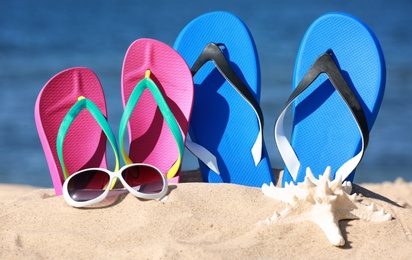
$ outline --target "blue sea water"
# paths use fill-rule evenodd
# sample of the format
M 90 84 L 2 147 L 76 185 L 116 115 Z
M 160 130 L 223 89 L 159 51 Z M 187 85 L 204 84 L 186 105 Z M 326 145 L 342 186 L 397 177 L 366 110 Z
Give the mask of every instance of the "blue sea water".
M 262 94 L 261 103 L 265 118 L 265 139 L 273 167 L 282 168 L 283 164 L 276 147 L 273 136 L 273 124 L 290 93 L 295 59 L 300 42 L 307 28 L 318 16 L 331 11 L 341 11 L 353 14 L 370 26 L 380 40 L 386 60 L 387 70 L 386 91 L 380 112 L 371 133 L 369 146 L 355 176 L 355 182 L 372 182 L 391 181 L 401 177 L 408 181 L 412 180 L 412 53 L 412 2 L 408 0 L 387 1 L 383 0 L 367 1 L 354 0 L 338 1 L 325 0 L 289 1 L 266 0 L 262 1 L 223 1 L 219 0 L 199 1 L 96 1 L 73 0 L 53 1 L 12 0 L 14 1 L 0 1 L 0 183 L 13 183 L 52 187 L 47 165 L 34 123 L 34 108 L 36 97 L 46 82 L 54 75 L 64 69 L 77 66 L 89 67 L 99 76 L 107 99 L 110 123 L 116 133 L 122 110 L 120 95 L 120 76 L 123 58 L 128 46 L 137 38 L 154 38 L 172 46 L 181 29 L 194 18 L 206 12 L 222 10 L 234 13 L 246 23 L 255 39 L 260 58 L 262 77 Z M 186 152 L 183 169 L 197 169 L 197 160 Z

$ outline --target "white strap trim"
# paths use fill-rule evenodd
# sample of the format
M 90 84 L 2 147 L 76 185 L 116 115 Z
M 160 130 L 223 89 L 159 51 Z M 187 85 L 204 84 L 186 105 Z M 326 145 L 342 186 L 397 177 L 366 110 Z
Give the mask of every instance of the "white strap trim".
M 251 151 L 254 161 L 256 167 L 260 162 L 262 158 L 263 140 L 262 129 L 261 122 L 256 111 L 254 110 L 257 116 L 259 123 L 259 132 L 257 137 L 251 150 Z
M 360 126 L 356 124 L 359 130 L 361 137 L 362 147 L 359 153 L 342 165 L 337 171 L 335 175 L 335 179 L 338 175 L 342 176 L 342 181 L 346 181 L 344 180 L 353 172 L 360 162 L 363 156 L 365 148 L 364 136 L 363 135 Z M 356 120 L 355 118 L 355 122 L 357 122 Z
M 200 145 L 189 140 L 186 140 L 186 148 L 191 152 L 200 160 L 206 165 L 213 171 L 219 175 L 220 175 L 220 170 L 219 172 L 217 161 L 215 156 L 209 151 L 204 147 Z
M 279 151 L 282 158 L 294 181 L 296 181 L 299 170 L 301 164 L 295 152 L 290 143 L 285 135 L 284 130 L 284 117 L 288 107 L 293 103 L 293 99 L 283 110 L 279 116 L 275 124 L 274 133 L 277 146 Z M 340 175 L 343 181 L 353 172 L 360 162 L 363 156 L 365 146 L 364 139 L 361 129 L 358 123 L 357 126 L 361 135 L 362 147 L 361 151 L 356 155 L 343 164 L 337 171 L 335 175 L 335 178 Z M 357 122 L 356 119 L 354 118 L 355 122 Z
M 300 163 L 295 152 L 290 144 L 290 143 L 285 135 L 284 130 L 284 117 L 286 112 L 288 108 L 292 102 L 290 102 L 283 110 L 279 116 L 275 124 L 274 133 L 276 143 L 281 156 L 294 181 L 296 181 L 298 173 L 300 167 Z

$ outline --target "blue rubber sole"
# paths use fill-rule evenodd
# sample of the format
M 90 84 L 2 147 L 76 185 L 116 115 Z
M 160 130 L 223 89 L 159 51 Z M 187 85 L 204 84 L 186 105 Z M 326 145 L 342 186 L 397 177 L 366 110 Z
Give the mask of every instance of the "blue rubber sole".
M 385 87 L 386 75 L 385 61 L 379 42 L 371 30 L 360 20 L 350 15 L 342 13 L 328 13 L 317 19 L 309 28 L 304 36 L 296 60 L 293 86 L 294 90 L 309 68 L 320 55 L 328 51 L 332 51 L 343 76 L 357 97 L 365 113 L 368 126 L 370 131 L 376 119 L 383 97 Z M 321 74 L 302 95 L 296 99 L 293 105 L 293 126 L 291 138 L 291 144 L 301 163 L 296 182 L 302 182 L 306 174 L 306 168 L 310 167 L 316 177 L 324 172 L 327 166 L 331 166 L 333 179 L 338 168 L 360 151 L 361 147 L 361 135 L 354 119 L 346 104 L 334 88 L 325 74 Z M 293 180 L 287 168 L 285 170 L 282 183 L 289 183 Z M 354 173 L 353 171 L 346 180 L 353 181 Z
M 192 140 L 203 146 L 216 156 L 220 174 L 215 173 L 199 161 L 200 168 L 204 181 L 232 183 L 250 186 L 261 187 L 263 183 L 274 182 L 270 162 L 264 144 L 262 160 L 256 167 L 250 152 L 259 131 L 259 127 L 255 112 L 236 90 L 223 77 L 212 62 L 208 62 L 194 75 L 195 90 L 193 107 L 189 133 Z M 182 31 L 175 42 L 174 47 L 183 57 L 191 68 L 203 50 L 210 42 L 225 45 L 223 52 L 235 72 L 250 89 L 256 100 L 260 101 L 260 71 L 257 51 L 251 35 L 244 23 L 238 17 L 226 12 L 211 12 L 198 17 L 188 24 Z

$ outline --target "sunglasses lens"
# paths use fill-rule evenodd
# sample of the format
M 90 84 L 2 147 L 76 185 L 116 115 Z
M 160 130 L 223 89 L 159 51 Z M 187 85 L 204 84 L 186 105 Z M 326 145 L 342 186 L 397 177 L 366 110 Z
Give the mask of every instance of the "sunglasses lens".
M 68 192 L 71 198 L 76 201 L 81 202 L 91 200 L 96 198 L 103 194 L 108 183 L 111 177 L 105 172 L 97 169 L 92 169 L 81 172 L 77 174 L 71 178 L 68 184 Z
M 132 165 L 125 169 L 122 173 L 123 178 L 129 186 L 139 192 L 147 194 L 155 194 L 160 193 L 166 184 L 164 182 L 160 172 L 156 168 L 146 165 Z

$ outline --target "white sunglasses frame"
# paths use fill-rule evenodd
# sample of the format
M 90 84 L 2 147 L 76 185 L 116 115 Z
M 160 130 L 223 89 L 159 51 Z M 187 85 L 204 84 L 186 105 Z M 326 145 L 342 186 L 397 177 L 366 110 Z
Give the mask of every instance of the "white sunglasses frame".
M 74 207 L 86 207 L 100 202 L 104 200 L 108 195 L 111 190 L 110 189 L 115 178 L 119 179 L 125 188 L 132 194 L 137 198 L 146 199 L 156 199 L 161 198 L 165 196 L 168 190 L 168 183 L 166 178 L 164 174 L 157 168 L 152 165 L 141 163 L 135 163 L 133 164 L 129 164 L 122 167 L 118 171 L 114 172 L 108 170 L 103 168 L 90 168 L 79 171 L 69 176 L 65 181 L 63 185 L 63 196 L 67 203 Z M 98 170 L 104 172 L 108 174 L 110 178 L 107 187 L 103 193 L 99 196 L 93 199 L 86 201 L 75 201 L 70 195 L 68 191 L 68 184 L 73 177 L 77 175 L 90 170 Z M 127 184 L 127 183 L 123 178 L 121 173 L 128 168 L 135 166 L 146 166 L 154 169 L 158 172 L 161 177 L 164 184 L 162 190 L 158 193 L 154 194 L 150 194 L 142 193 L 137 191 Z M 111 191 L 120 194 L 125 192 L 125 190 L 120 191 Z

